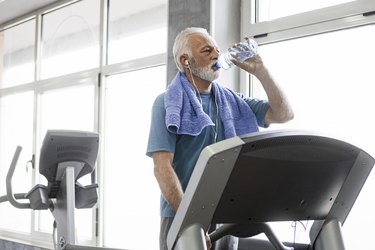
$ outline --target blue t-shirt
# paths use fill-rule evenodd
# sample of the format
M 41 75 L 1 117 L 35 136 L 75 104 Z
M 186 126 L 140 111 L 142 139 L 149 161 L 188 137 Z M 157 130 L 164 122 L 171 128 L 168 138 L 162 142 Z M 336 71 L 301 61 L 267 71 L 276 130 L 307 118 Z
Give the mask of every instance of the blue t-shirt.
M 170 152 L 174 154 L 173 163 L 173 167 L 181 183 L 183 190 L 185 191 L 190 178 L 201 151 L 207 146 L 216 142 L 224 139 L 224 134 L 223 125 L 219 117 L 217 116 L 218 110 L 215 99 L 211 93 L 201 93 L 200 95 L 204 112 L 208 114 L 216 126 L 207 126 L 198 136 L 184 135 L 179 135 L 169 132 L 166 127 L 165 118 L 166 112 L 164 104 L 164 93 L 157 97 L 153 105 L 150 131 L 148 144 L 146 154 L 151 157 L 153 152 L 164 151 Z M 258 126 L 264 127 L 264 118 L 269 106 L 267 101 L 248 98 L 238 94 L 249 106 L 254 113 L 257 119 Z M 160 203 L 160 211 L 162 217 L 174 217 L 175 213 L 163 196 L 161 196 Z

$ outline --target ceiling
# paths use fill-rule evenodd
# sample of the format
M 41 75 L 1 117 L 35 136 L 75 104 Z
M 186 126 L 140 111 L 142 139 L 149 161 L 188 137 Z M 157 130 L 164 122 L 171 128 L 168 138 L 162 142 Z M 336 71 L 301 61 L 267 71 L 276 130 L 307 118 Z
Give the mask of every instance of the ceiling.
M 27 14 L 41 8 L 57 2 L 62 1 L 63 0 L 0 0 L 0 26 L 14 19 Z

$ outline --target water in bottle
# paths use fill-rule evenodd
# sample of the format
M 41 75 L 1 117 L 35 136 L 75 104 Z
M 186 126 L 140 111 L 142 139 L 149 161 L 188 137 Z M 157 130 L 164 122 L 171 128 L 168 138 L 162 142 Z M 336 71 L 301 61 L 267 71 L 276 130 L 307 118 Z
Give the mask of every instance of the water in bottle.
M 241 62 L 243 62 L 248 59 L 256 55 L 257 53 L 258 46 L 255 40 L 251 39 L 246 39 L 245 41 L 241 42 L 234 47 L 228 49 L 228 51 L 220 55 L 217 62 L 215 63 L 215 67 L 218 68 L 228 69 L 232 67 L 234 65 L 231 59 L 235 59 Z

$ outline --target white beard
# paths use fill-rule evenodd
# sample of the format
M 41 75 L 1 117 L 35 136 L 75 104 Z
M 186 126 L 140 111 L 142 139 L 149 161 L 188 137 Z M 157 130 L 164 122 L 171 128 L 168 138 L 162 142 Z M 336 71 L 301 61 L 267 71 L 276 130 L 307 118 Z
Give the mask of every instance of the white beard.
M 197 67 L 195 60 L 194 59 L 190 61 L 191 65 L 190 69 L 192 73 L 193 74 L 202 79 L 205 80 L 212 82 L 218 78 L 220 74 L 220 71 L 218 70 L 214 71 L 212 67 L 212 64 L 211 66 L 209 65 L 205 67 Z

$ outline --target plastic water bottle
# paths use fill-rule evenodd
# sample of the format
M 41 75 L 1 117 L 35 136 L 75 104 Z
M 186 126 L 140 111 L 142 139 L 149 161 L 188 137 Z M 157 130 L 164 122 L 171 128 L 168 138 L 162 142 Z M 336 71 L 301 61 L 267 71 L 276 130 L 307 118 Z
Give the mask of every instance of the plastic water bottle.
M 227 52 L 221 54 L 218 59 L 214 66 L 217 68 L 222 68 L 226 70 L 230 68 L 234 65 L 231 59 L 235 59 L 241 62 L 243 62 L 248 59 L 257 55 L 258 45 L 255 40 L 251 39 L 246 39 L 245 41 L 241 42 L 237 45 L 235 47 L 229 48 Z

